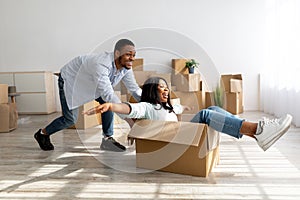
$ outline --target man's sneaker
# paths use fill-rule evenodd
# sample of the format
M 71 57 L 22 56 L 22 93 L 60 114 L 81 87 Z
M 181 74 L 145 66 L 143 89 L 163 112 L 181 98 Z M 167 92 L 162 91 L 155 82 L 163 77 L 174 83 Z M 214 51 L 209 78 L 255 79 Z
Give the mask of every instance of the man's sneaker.
M 52 150 L 54 150 L 54 147 L 50 140 L 50 136 L 49 135 L 45 135 L 41 134 L 41 129 L 39 129 L 34 135 L 34 137 L 37 141 L 41 149 L 45 151 Z
M 126 149 L 126 147 L 116 141 L 115 141 L 113 137 L 103 138 L 102 140 L 102 144 L 101 142 L 100 148 L 101 150 L 105 150 L 117 152 L 124 152 Z
M 288 114 L 286 116 L 278 119 L 274 119 L 270 120 L 271 119 L 265 119 L 258 122 L 258 125 L 257 130 L 255 135 L 258 145 L 265 151 L 275 143 L 283 134 L 287 132 L 291 124 L 292 120 L 292 116 Z

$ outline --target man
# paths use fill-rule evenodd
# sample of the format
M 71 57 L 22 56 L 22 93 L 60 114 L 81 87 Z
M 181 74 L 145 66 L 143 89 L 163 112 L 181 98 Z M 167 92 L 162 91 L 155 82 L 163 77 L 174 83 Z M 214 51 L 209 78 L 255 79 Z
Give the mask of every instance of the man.
M 121 103 L 120 99 L 115 94 L 113 89 L 121 80 L 129 91 L 138 102 L 140 100 L 141 90 L 137 84 L 132 69 L 132 64 L 135 59 L 136 52 L 134 43 L 127 39 L 121 39 L 115 44 L 114 53 L 109 53 L 95 54 L 76 57 L 64 66 L 60 71 L 58 82 L 60 99 L 62 111 L 62 116 L 57 118 L 44 128 L 37 131 L 34 136 L 42 150 L 53 150 L 54 147 L 50 140 L 50 136 L 58 131 L 65 129 L 76 123 L 78 116 L 78 107 L 95 99 L 97 101 L 101 104 L 108 102 Z M 104 137 L 101 144 L 100 149 L 105 150 L 121 152 L 127 149 L 121 144 L 114 140 L 113 135 L 113 112 L 106 112 L 101 115 L 102 119 L 102 127 Z

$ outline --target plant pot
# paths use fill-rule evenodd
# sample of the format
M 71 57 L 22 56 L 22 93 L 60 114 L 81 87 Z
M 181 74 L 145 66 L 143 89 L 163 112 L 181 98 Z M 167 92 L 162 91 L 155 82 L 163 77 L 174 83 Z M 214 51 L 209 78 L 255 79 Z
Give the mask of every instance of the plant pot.
M 190 74 L 194 74 L 194 68 L 188 68 Z

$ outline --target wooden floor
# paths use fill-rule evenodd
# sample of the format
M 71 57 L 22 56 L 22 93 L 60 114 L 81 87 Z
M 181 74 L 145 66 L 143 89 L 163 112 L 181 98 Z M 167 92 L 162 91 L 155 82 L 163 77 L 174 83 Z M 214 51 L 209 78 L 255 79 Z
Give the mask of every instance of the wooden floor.
M 135 168 L 135 155 L 134 146 L 128 146 L 128 150 L 124 153 L 114 153 L 100 151 L 99 146 L 101 139 L 101 131 L 98 127 L 83 131 L 68 129 L 57 133 L 51 137 L 55 147 L 54 151 L 47 152 L 40 150 L 32 135 L 38 128 L 42 127 L 58 115 L 56 113 L 51 115 L 42 115 L 20 116 L 18 129 L 8 133 L 0 133 L 0 200 L 7 199 L 11 200 L 20 199 L 36 200 L 93 199 L 213 199 L 233 200 L 237 199 L 300 200 L 300 129 L 292 127 L 287 134 L 266 152 L 261 151 L 254 140 L 245 137 L 237 140 L 222 134 L 220 148 L 220 163 L 207 178 L 196 177 L 156 171 L 147 171 Z M 128 128 L 127 124 L 117 124 L 115 127 L 117 139 L 125 144 Z M 268 115 L 257 112 L 246 112 L 242 116 L 252 121 Z

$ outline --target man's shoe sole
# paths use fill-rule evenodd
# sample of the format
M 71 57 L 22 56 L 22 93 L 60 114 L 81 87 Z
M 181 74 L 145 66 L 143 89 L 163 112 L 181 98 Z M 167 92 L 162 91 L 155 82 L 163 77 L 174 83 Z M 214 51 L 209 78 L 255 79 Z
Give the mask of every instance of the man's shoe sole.
M 107 147 L 103 146 L 105 145 L 100 145 L 100 150 L 110 151 L 115 152 L 122 152 L 126 151 L 126 149 L 124 150 L 120 148 L 116 147 L 111 148 Z

